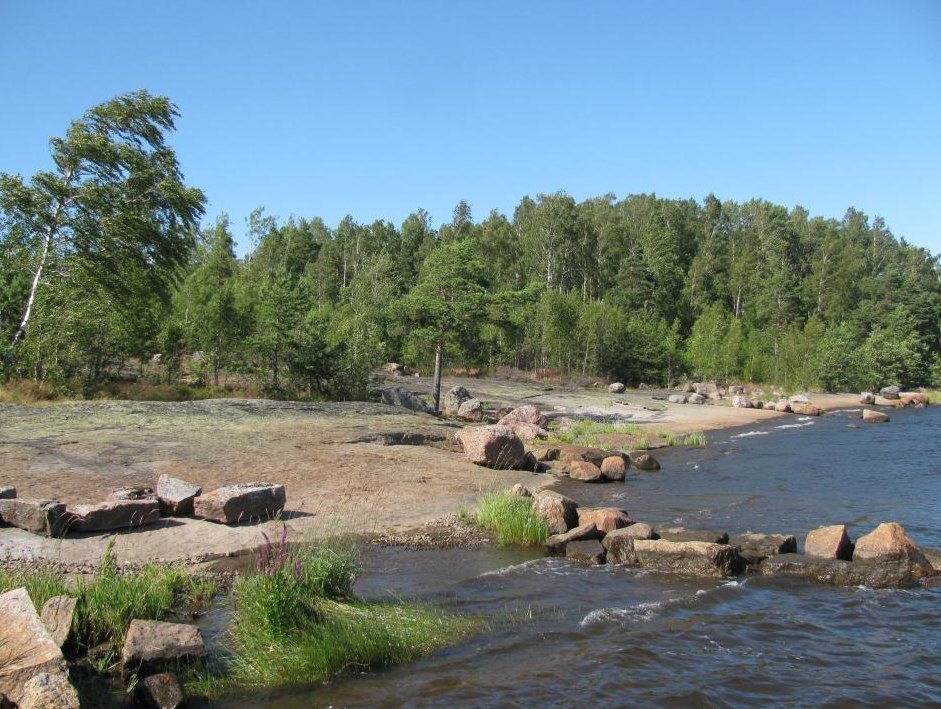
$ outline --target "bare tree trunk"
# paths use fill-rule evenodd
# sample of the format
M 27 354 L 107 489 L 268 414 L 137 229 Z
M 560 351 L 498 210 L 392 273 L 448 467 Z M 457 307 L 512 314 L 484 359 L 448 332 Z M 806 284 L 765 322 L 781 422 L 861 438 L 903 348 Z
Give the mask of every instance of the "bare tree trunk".
M 432 396 L 434 413 L 439 413 L 440 407 L 441 370 L 442 356 L 442 345 L 438 343 L 435 349 L 435 359 L 433 379 L 433 387 Z

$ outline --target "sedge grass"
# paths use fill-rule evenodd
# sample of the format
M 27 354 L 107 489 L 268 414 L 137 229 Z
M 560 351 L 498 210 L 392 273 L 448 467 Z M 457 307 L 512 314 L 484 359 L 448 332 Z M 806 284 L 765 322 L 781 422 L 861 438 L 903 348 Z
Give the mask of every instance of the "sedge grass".
M 477 522 L 480 526 L 497 534 L 498 541 L 501 545 L 516 544 L 527 546 L 542 544 L 548 538 L 549 530 L 547 523 L 533 511 L 531 502 L 528 498 L 505 491 L 492 491 L 484 494 L 478 500 Z
M 611 435 L 617 435 L 638 436 L 643 434 L 644 427 L 634 423 L 602 423 L 585 419 L 574 421 L 565 431 L 558 431 L 550 439 L 550 443 L 562 443 L 594 447 L 601 447 L 600 436 Z

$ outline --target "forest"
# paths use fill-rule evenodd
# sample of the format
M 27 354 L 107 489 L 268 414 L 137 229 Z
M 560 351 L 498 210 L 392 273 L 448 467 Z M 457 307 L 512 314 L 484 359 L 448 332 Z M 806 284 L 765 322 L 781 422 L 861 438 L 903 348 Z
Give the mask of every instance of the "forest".
M 250 248 L 238 259 L 232 224 L 225 214 L 203 227 L 204 193 L 186 185 L 168 138 L 178 114 L 172 103 L 141 90 L 96 106 L 51 143 L 53 168 L 31 178 L 0 174 L 0 331 L 4 379 L 33 379 L 66 392 L 87 391 L 133 363 L 160 362 L 159 378 L 171 383 L 186 375 L 203 386 L 249 386 L 271 397 L 353 398 L 365 395 L 371 373 L 386 361 L 403 362 L 427 374 L 439 345 L 447 368 L 544 370 L 561 375 L 614 378 L 628 384 L 671 385 L 683 377 L 769 383 L 788 389 L 863 390 L 887 384 L 941 386 L 941 259 L 895 236 L 883 220 L 850 207 L 841 218 L 817 216 L 757 198 L 740 204 L 710 194 L 701 201 L 636 194 L 620 198 L 611 193 L 578 202 L 563 191 L 522 197 L 510 216 L 493 210 L 476 220 L 469 204 L 461 200 L 446 223 L 435 226 L 428 212 L 418 208 L 399 225 L 381 219 L 365 225 L 348 216 L 333 226 L 316 216 L 278 218 L 257 207 L 246 220 Z

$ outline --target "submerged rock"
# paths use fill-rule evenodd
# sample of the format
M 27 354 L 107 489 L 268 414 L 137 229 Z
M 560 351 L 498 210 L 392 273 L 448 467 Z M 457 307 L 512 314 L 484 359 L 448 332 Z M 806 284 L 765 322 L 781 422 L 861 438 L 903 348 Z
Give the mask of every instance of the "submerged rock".
M 785 554 L 770 557 L 761 563 L 761 575 L 773 577 L 786 576 L 822 584 L 836 586 L 863 586 L 873 588 L 907 588 L 916 585 L 922 577 L 912 573 L 912 569 L 907 563 L 890 560 L 870 560 L 849 562 L 844 560 L 814 557 L 805 555 Z
M 891 419 L 886 413 L 869 409 L 864 409 L 861 416 L 862 420 L 867 423 L 882 423 L 887 422 Z
M 751 533 L 732 537 L 728 543 L 733 546 L 739 547 L 744 555 L 751 557 L 765 557 L 788 553 L 796 553 L 797 549 L 796 537 L 792 535 L 770 534 L 759 534 Z
M 578 563 L 588 565 L 601 565 L 605 563 L 606 552 L 604 547 L 600 541 L 595 540 L 569 542 L 566 547 L 566 557 Z
M 631 464 L 638 470 L 647 471 L 657 471 L 661 469 L 659 462 L 651 455 L 649 453 L 641 451 L 632 451 L 629 455 Z
M 134 698 L 135 706 L 144 709 L 178 709 L 185 705 L 185 696 L 176 676 L 170 673 L 160 673 L 147 676 L 136 684 L 134 691 Z
M 680 527 L 666 528 L 656 530 L 660 537 L 665 540 L 679 542 L 686 542 L 691 541 L 712 543 L 717 544 L 724 545 L 729 543 L 729 535 L 725 532 L 721 532 L 710 530 L 690 530 Z

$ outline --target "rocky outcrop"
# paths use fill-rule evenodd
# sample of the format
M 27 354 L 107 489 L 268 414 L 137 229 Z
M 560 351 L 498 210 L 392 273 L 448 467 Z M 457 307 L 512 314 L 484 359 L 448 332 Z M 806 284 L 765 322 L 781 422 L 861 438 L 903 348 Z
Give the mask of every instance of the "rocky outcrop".
M 572 499 L 552 490 L 542 490 L 534 494 L 533 503 L 533 509 L 536 514 L 547 522 L 551 534 L 562 534 L 577 526 L 578 517 L 577 512 L 577 503 Z
M 405 408 L 415 412 L 433 414 L 435 409 L 403 386 L 394 386 L 380 389 L 380 399 L 382 403 L 394 406 Z
M 902 526 L 897 523 L 892 522 L 881 524 L 870 533 L 859 538 L 856 543 L 853 555 L 854 562 L 870 560 L 882 562 L 896 562 L 909 568 L 911 574 L 916 578 L 923 578 L 934 575 L 934 570 L 929 561 L 911 539 L 906 534 Z
M 709 382 L 697 382 L 692 385 L 695 393 L 701 396 L 711 399 L 721 399 L 721 393 L 717 385 L 713 380 Z
M 71 684 L 66 673 L 56 672 L 58 673 L 39 673 L 25 683 L 19 703 L 19 709 L 80 709 L 80 699 L 75 687 Z
M 105 531 L 144 526 L 160 520 L 160 508 L 156 499 L 130 499 L 128 500 L 110 500 L 95 504 L 78 505 L 69 509 L 70 516 L 69 529 L 76 532 L 88 532 Z
M 77 599 L 69 596 L 56 596 L 47 600 L 40 611 L 40 620 L 55 643 L 61 648 L 70 640 Z
M 600 468 L 602 476 L 607 480 L 612 481 L 624 481 L 626 477 L 627 464 L 623 457 L 619 456 L 607 456 L 602 462 Z
M 567 558 L 584 565 L 600 565 L 605 563 L 606 557 L 606 552 L 604 547 L 600 541 L 594 540 L 589 540 L 585 541 L 577 541 L 569 543 L 566 547 L 565 552 Z
M 194 510 L 194 499 L 202 493 L 201 487 L 167 474 L 161 474 L 157 481 L 156 492 L 161 514 L 168 516 L 183 516 L 192 514 Z
M 624 384 L 619 382 L 615 382 L 608 386 L 608 392 L 618 394 L 624 392 L 626 388 Z
M 523 464 L 526 451 L 523 442 L 510 427 L 500 425 L 464 428 L 455 435 L 456 439 L 461 446 L 468 460 L 478 465 L 498 469 L 515 469 Z
M 738 549 L 729 545 L 695 541 L 685 542 L 674 542 L 663 539 L 655 540 L 647 540 L 633 539 L 635 561 L 642 567 L 668 572 L 697 576 L 716 576 L 723 577 L 737 575 L 745 569 L 746 562 L 740 555 Z
M 761 563 L 760 571 L 763 576 L 778 577 L 783 576 L 826 585 L 839 586 L 864 586 L 872 588 L 908 588 L 917 584 L 922 577 L 914 574 L 907 564 L 889 560 L 848 561 L 793 554 L 787 554 L 770 557 Z
M 265 482 L 252 482 L 243 484 L 224 486 L 194 499 L 194 515 L 205 520 L 228 524 L 272 518 L 280 514 L 286 504 L 286 492 L 284 486 Z
M 869 409 L 863 409 L 861 417 L 864 422 L 869 423 L 884 423 L 889 421 L 890 417 L 886 413 Z
M 573 461 L 568 464 L 568 475 L 574 480 L 593 483 L 602 481 L 604 477 L 600 468 L 596 465 L 590 462 L 582 461 Z
M 577 508 L 578 525 L 582 526 L 593 523 L 597 529 L 605 533 L 609 533 L 615 530 L 633 525 L 633 521 L 626 511 L 612 507 L 581 507 Z
M 539 439 L 545 439 L 549 435 L 547 430 L 532 423 L 505 418 L 500 420 L 500 425 L 510 428 L 523 442 L 530 442 Z
M 67 669 L 65 659 L 59 647 L 44 627 L 25 588 L 18 588 L 0 595 L 0 693 L 16 704 L 22 704 L 27 683 L 38 675 L 43 674 L 67 677 Z
M 844 524 L 821 527 L 810 531 L 805 540 L 804 549 L 805 555 L 821 558 L 835 559 L 851 561 L 853 553 L 853 546 Z
M 642 451 L 632 451 L 629 455 L 631 465 L 638 470 L 647 471 L 657 471 L 662 468 L 659 463 L 653 456 L 646 452 Z
M 192 625 L 137 619 L 131 622 L 125 637 L 121 660 L 124 673 L 137 673 L 140 677 L 176 668 L 182 664 L 200 666 L 204 663 L 206 653 L 203 641 L 198 628 Z
M 564 533 L 556 534 L 549 537 L 545 543 L 546 547 L 551 551 L 558 553 L 564 551 L 566 547 L 570 542 L 602 539 L 605 535 L 605 532 L 599 530 L 594 522 L 589 523 L 578 526 Z
M 160 673 L 147 676 L 136 684 L 134 691 L 134 700 L 135 706 L 141 709 L 179 709 L 185 705 L 185 695 L 176 676 L 170 673 Z
M 66 511 L 66 504 L 57 501 L 22 498 L 0 499 L 0 516 L 6 524 L 17 527 L 38 535 L 47 536 L 59 536 L 66 531 L 69 520 Z

